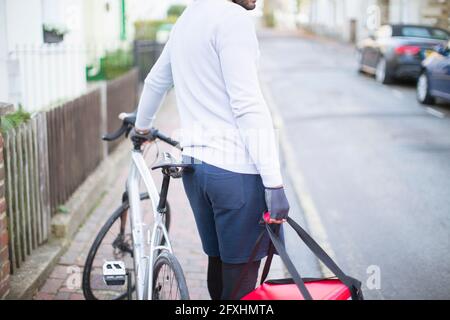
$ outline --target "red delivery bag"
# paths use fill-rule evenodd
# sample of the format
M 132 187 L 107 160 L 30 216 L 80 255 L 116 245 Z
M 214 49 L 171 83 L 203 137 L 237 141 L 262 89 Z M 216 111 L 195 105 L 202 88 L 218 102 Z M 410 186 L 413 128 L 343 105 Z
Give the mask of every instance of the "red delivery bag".
M 302 278 L 296 269 L 288 255 L 283 243 L 278 236 L 279 226 L 266 224 L 266 228 L 259 237 L 252 252 L 249 262 L 253 261 L 255 257 L 265 232 L 268 232 L 271 240 L 271 244 L 265 266 L 262 274 L 260 286 L 241 299 L 244 300 L 350 300 L 364 300 L 361 288 L 361 282 L 346 275 L 308 233 L 293 220 L 288 217 L 287 222 L 296 232 L 301 239 L 306 245 L 315 255 L 337 277 L 331 278 Z M 275 249 L 292 277 L 291 279 L 272 280 L 266 281 L 268 275 Z M 233 292 L 232 297 L 235 297 L 239 288 L 239 283 Z M 246 266 L 241 275 L 243 278 L 248 270 Z M 269 216 L 266 212 L 263 220 L 268 221 Z

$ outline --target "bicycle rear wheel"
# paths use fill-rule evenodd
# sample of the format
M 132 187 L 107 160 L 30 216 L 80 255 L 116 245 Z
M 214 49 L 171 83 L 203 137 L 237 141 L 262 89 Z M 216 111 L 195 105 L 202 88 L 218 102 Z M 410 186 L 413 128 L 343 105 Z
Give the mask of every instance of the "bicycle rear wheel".
M 128 216 L 129 202 L 124 202 L 112 215 L 101 228 L 88 253 L 83 272 L 82 284 L 83 294 L 87 300 L 122 300 L 128 297 L 127 284 L 120 286 L 108 286 L 104 283 L 103 278 L 102 268 L 105 261 L 124 261 L 127 272 L 131 274 L 132 283 L 131 286 L 134 292 L 134 272 L 133 245 L 130 224 L 128 220 Z M 148 194 L 141 194 L 141 206 L 146 211 L 151 210 L 151 204 Z M 167 210 L 165 214 L 165 224 L 167 229 L 169 229 L 170 223 L 170 208 L 167 202 Z M 153 215 L 149 214 L 144 217 L 147 223 L 151 224 L 153 219 Z
M 153 300 L 189 300 L 189 294 L 187 284 L 180 264 L 174 255 L 169 252 L 165 251 L 159 255 L 154 264 L 153 285 Z

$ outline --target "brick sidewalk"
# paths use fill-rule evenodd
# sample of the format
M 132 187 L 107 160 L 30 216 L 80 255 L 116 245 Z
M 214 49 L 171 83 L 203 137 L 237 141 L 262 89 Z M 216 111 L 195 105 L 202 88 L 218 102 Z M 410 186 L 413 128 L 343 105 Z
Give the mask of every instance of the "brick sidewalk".
M 81 276 L 85 260 L 90 247 L 99 230 L 106 220 L 121 203 L 121 197 L 124 189 L 129 167 L 129 157 L 125 156 L 123 161 L 119 162 L 113 174 L 118 179 L 112 179 L 111 192 L 105 195 L 84 224 L 77 233 L 67 252 L 63 255 L 45 283 L 33 298 L 39 300 L 75 300 L 84 299 L 81 288 Z M 210 299 L 206 284 L 207 266 L 207 258 L 203 251 L 193 215 L 183 188 L 182 181 L 172 179 L 168 197 L 171 208 L 171 218 L 170 237 L 174 251 L 184 271 L 191 299 L 200 300 Z M 165 103 L 157 117 L 156 126 L 163 132 L 169 135 L 173 134 L 178 127 L 179 122 L 175 105 L 175 98 L 173 92 L 168 95 Z M 274 259 L 271 275 L 280 277 L 283 271 L 279 263 Z M 131 151 L 131 144 L 126 142 L 118 148 L 126 153 Z M 158 171 L 153 173 L 156 184 L 160 188 L 161 173 Z M 150 152 L 147 158 L 147 163 L 151 164 L 154 160 L 155 154 Z M 160 151 L 173 150 L 172 148 L 159 143 Z

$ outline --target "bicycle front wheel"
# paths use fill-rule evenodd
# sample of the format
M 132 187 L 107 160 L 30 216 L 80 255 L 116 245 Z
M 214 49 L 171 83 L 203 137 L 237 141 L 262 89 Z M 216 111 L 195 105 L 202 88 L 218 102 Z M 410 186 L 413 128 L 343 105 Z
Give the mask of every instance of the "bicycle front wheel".
M 109 218 L 102 227 L 91 247 L 87 256 L 83 272 L 82 287 L 84 295 L 87 300 L 119 300 L 126 299 L 128 295 L 127 289 L 127 285 L 119 286 L 108 286 L 104 283 L 102 271 L 103 264 L 107 261 L 123 261 L 127 272 L 131 274 L 132 282 L 131 287 L 134 292 L 134 273 L 133 244 L 128 214 L 129 206 L 129 202 L 124 202 Z M 148 194 L 141 194 L 141 205 L 144 211 L 151 210 L 151 203 Z M 166 228 L 169 229 L 170 221 L 170 208 L 167 202 L 167 209 L 164 218 Z M 146 214 L 144 221 L 149 224 L 153 223 L 151 214 Z
M 154 264 L 153 285 L 153 300 L 189 300 L 189 294 L 187 284 L 180 264 L 174 255 L 166 251 L 160 254 Z

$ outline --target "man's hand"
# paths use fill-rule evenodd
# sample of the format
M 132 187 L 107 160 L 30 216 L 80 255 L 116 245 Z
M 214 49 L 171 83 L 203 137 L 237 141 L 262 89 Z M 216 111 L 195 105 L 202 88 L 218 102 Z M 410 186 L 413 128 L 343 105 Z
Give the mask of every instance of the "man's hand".
M 277 188 L 266 188 L 265 193 L 266 202 L 268 210 L 270 214 L 270 220 L 267 222 L 270 224 L 281 224 L 287 220 L 290 208 L 289 203 L 284 191 L 284 187 L 279 187 Z
M 142 143 L 148 142 L 154 140 L 150 130 L 142 130 L 134 128 L 133 128 L 131 132 L 130 133 L 130 139 L 134 142 L 144 144 Z

